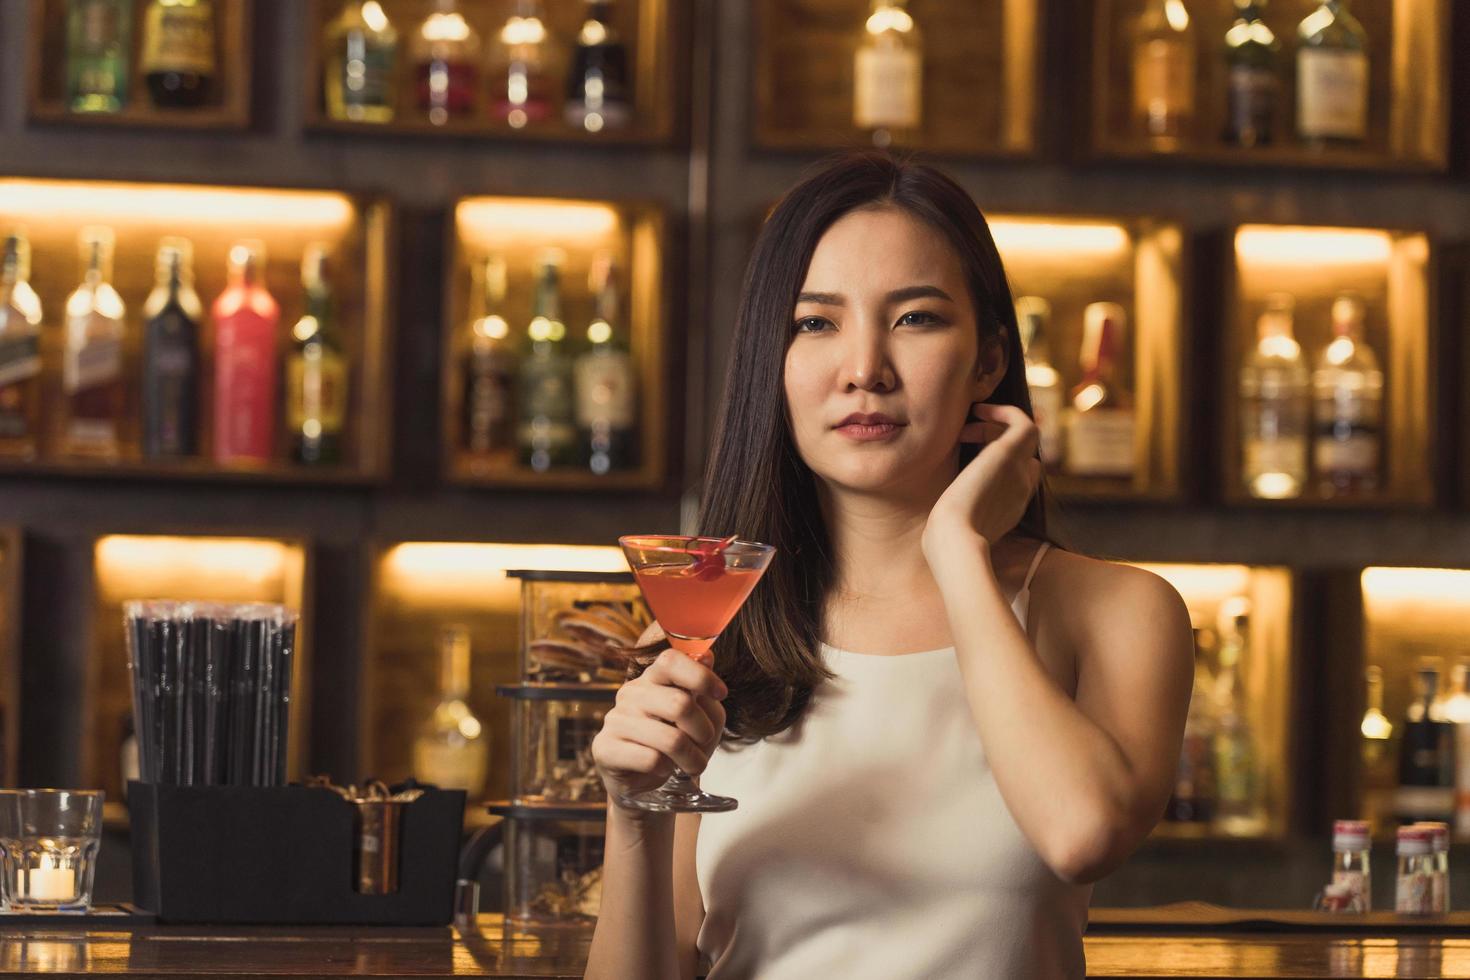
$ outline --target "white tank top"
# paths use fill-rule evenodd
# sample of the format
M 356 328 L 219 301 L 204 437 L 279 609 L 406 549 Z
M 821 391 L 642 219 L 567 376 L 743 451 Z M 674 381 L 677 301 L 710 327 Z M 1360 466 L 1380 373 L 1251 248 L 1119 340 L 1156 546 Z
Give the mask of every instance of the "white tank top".
M 697 942 L 712 980 L 1013 980 L 1085 977 L 1082 941 L 1091 887 L 1065 884 L 1045 865 L 1018 828 L 1002 799 L 975 730 L 953 648 L 899 656 L 860 655 L 822 645 L 823 656 L 835 677 L 818 685 L 804 717 L 790 729 L 757 743 L 722 745 L 699 781 L 710 791 L 738 798 L 737 811 L 702 817 L 695 862 L 706 914 Z M 1047 545 L 1041 545 L 1011 608 L 1025 627 L 1030 583 Z

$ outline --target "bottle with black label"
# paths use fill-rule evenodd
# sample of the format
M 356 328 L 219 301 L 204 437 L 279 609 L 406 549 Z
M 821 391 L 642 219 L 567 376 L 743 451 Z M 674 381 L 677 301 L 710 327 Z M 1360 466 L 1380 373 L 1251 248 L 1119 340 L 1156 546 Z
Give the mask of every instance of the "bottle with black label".
M 1406 712 L 1400 746 L 1398 790 L 1394 801 L 1397 817 L 1405 821 L 1448 819 L 1454 814 L 1454 791 L 1453 726 L 1445 719 L 1440 691 L 1440 661 L 1434 657 L 1422 657 L 1416 667 L 1414 697 Z
M 208 99 L 217 73 L 214 0 L 151 0 L 144 16 L 141 64 L 152 101 L 160 108 L 192 108 L 203 105 Z
M 626 128 L 632 116 L 627 67 L 627 51 L 612 23 L 612 0 L 587 0 L 586 18 L 579 33 L 568 83 L 564 114 L 568 124 L 591 133 Z
M 199 333 L 203 315 L 202 305 L 193 287 L 192 246 L 186 238 L 164 238 L 157 253 L 155 286 L 145 302 L 142 392 L 143 414 L 142 448 L 144 457 L 155 459 L 191 457 L 199 453 L 199 386 L 200 370 Z
M 1225 38 L 1225 54 L 1228 78 L 1228 107 L 1224 137 L 1227 143 L 1247 147 L 1271 144 L 1274 140 L 1281 95 L 1279 55 L 1280 42 L 1263 19 L 1268 0 L 1234 0 L 1237 15 Z

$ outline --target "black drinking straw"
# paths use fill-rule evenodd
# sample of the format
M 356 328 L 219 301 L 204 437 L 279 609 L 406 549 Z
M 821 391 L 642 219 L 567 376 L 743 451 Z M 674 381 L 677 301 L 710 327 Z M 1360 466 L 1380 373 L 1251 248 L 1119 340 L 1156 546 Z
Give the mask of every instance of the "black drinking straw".
M 204 652 L 204 732 L 201 782 L 207 785 L 220 785 L 225 781 L 223 744 L 225 740 L 228 719 L 227 702 L 229 675 L 229 659 L 225 633 L 214 614 L 206 614 L 201 617 L 199 625 Z
M 274 647 L 278 661 L 275 700 L 277 716 L 273 744 L 273 776 L 275 785 L 282 785 L 286 782 L 287 758 L 289 742 L 290 694 L 294 670 L 294 649 L 297 623 L 295 615 L 283 610 L 278 614 Z

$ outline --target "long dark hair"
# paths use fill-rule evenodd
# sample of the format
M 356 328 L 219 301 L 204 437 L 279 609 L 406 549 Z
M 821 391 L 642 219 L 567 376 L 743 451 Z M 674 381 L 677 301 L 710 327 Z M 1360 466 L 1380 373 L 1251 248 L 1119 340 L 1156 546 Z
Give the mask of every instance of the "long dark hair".
M 747 268 L 727 372 L 725 392 L 707 465 L 699 525 L 703 533 L 740 536 L 775 545 L 778 557 L 716 645 L 716 669 L 731 691 L 725 702 L 728 732 L 737 738 L 758 739 L 783 731 L 798 720 L 818 683 L 827 676 L 819 651 L 824 603 L 835 576 L 835 558 L 820 507 L 814 474 L 800 458 L 790 432 L 783 375 L 797 297 L 819 239 L 841 216 L 868 206 L 901 208 L 944 234 L 961 261 L 971 293 L 981 345 L 1003 343 L 1007 356 L 1007 369 L 989 402 L 1014 405 L 1032 414 L 1012 296 L 991 233 L 975 202 L 958 184 L 937 169 L 874 150 L 845 154 L 815 171 L 781 198 L 761 229 Z M 1020 534 L 1047 540 L 1042 492 L 1037 492 L 1018 528 Z M 960 466 L 972 461 L 979 448 L 962 445 Z

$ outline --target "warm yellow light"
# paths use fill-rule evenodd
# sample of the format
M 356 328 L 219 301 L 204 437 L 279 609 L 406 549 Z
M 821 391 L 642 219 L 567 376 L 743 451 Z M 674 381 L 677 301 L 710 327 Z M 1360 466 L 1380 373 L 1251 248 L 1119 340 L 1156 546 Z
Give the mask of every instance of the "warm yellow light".
M 903 8 L 895 6 L 884 6 L 873 12 L 865 23 L 866 32 L 875 36 L 891 31 L 898 33 L 908 33 L 914 30 L 914 22 L 912 16 Z
M 472 326 L 473 332 L 478 336 L 497 340 L 506 338 L 509 334 L 509 325 L 505 318 L 499 315 L 491 315 L 477 319 Z
M 1361 581 L 1365 605 L 1370 615 L 1397 606 L 1464 606 L 1470 609 L 1470 569 L 1369 567 L 1362 572 Z M 1470 620 L 1465 626 L 1470 632 Z
M 456 221 L 462 237 L 477 247 L 490 250 L 512 247 L 524 248 L 529 243 L 553 243 L 598 242 L 615 233 L 619 224 L 618 213 L 609 205 L 538 199 L 476 198 L 463 201 L 456 208 Z
M 113 598 L 227 600 L 241 601 L 282 599 L 278 592 L 293 556 L 299 556 L 299 549 L 283 541 L 245 538 L 199 538 L 115 535 L 98 540 L 95 556 L 99 584 L 104 594 Z
M 608 546 L 451 543 L 405 543 L 387 550 L 381 565 L 383 590 L 405 600 L 438 605 L 476 604 L 497 605 L 513 600 L 519 585 L 505 576 L 507 569 L 527 569 L 626 573 L 630 570 L 620 548 Z
M 428 42 L 463 42 L 470 38 L 471 30 L 463 16 L 457 12 L 443 13 L 436 12 L 428 17 L 421 29 L 421 36 Z
M 1181 0 L 1166 0 L 1165 7 L 1165 16 L 1171 28 L 1177 32 L 1183 32 L 1188 29 L 1190 18 L 1187 10 Z
M 370 29 L 376 32 L 384 32 L 389 25 L 389 21 L 378 0 L 366 0 L 361 9 L 363 20 Z
M 1008 261 L 1021 256 L 1049 257 L 1089 255 L 1102 257 L 1119 255 L 1128 249 L 1131 240 L 1121 225 L 1083 222 L 1059 222 L 1020 218 L 991 218 L 989 224 L 995 243 L 1003 258 Z
M 606 321 L 598 319 L 592 322 L 589 326 L 587 332 L 588 340 L 593 344 L 603 344 L 610 341 L 613 333 L 612 328 Z
M 546 29 L 540 18 L 512 16 L 503 27 L 500 34 L 501 41 L 508 46 L 536 45 L 544 42 L 547 36 Z
M 323 228 L 344 228 L 352 223 L 354 211 L 350 200 L 341 193 L 122 183 L 0 179 L 0 217 L 7 219 L 27 218 L 48 221 L 84 221 L 104 224 L 142 222 L 152 225 L 179 224 L 195 227 L 205 225 L 244 227 L 279 226 Z
M 1251 583 L 1251 569 L 1244 565 L 1183 564 L 1167 563 L 1142 563 L 1138 566 L 1164 578 L 1174 587 L 1189 606 L 1206 605 L 1230 597 L 1248 594 Z
M 1362 229 L 1316 228 L 1280 226 L 1244 226 L 1237 231 L 1235 245 L 1238 259 L 1242 264 L 1319 266 L 1328 265 L 1385 264 L 1390 260 L 1393 245 L 1387 232 Z

